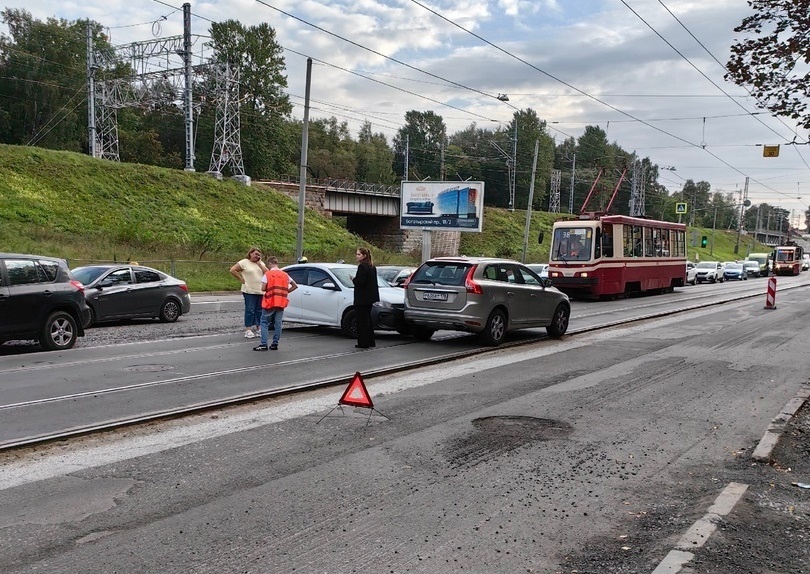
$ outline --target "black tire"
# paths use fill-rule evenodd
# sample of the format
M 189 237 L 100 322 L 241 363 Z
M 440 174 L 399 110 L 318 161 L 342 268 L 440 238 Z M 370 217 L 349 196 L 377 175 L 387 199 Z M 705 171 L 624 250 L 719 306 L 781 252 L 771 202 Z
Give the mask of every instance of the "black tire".
M 417 325 L 410 328 L 410 334 L 418 340 L 423 341 L 427 341 L 432 337 L 435 332 L 435 330 L 425 326 Z
M 504 340 L 507 328 L 507 320 L 506 315 L 501 309 L 495 309 L 490 315 L 487 320 L 484 330 L 479 333 L 480 340 L 487 345 L 492 346 L 500 345 Z
M 551 324 L 546 329 L 549 337 L 556 338 L 560 338 L 567 332 L 570 316 L 570 308 L 566 305 L 561 303 L 555 310 Z
M 90 310 L 90 318 L 87 326 L 89 327 L 93 326 L 96 322 L 96 313 L 93 307 L 89 305 L 88 306 Z
M 64 311 L 55 311 L 47 319 L 44 325 L 39 338 L 40 345 L 47 350 L 65 350 L 73 347 L 77 339 L 78 333 L 77 324 L 74 318 L 68 313 Z
M 160 322 L 167 323 L 173 323 L 179 318 L 182 312 L 179 302 L 174 299 L 168 299 L 163 304 L 160 311 L 159 318 Z
M 349 309 L 343 316 L 341 323 L 341 328 L 344 335 L 351 338 L 357 338 L 357 318 L 355 309 Z

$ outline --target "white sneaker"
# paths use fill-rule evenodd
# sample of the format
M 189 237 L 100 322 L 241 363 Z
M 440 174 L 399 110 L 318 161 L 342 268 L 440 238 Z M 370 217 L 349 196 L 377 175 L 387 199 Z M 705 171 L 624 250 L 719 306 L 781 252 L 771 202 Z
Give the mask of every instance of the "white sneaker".
M 251 330 L 247 330 L 244 335 L 245 338 L 254 338 L 256 337 L 255 333 Z

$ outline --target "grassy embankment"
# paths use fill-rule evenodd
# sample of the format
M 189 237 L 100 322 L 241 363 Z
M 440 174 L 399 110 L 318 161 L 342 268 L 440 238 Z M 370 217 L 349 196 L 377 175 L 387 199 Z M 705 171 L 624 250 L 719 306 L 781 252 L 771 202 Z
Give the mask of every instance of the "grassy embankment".
M 137 261 L 173 273 L 187 281 L 193 291 L 226 290 L 238 287 L 226 270 L 253 244 L 287 262 L 294 258 L 297 229 L 297 204 L 283 194 L 257 186 L 249 187 L 230 181 L 217 181 L 202 173 L 190 173 L 141 165 L 103 162 L 79 154 L 32 148 L 0 145 L 0 250 L 57 256 L 69 259 L 72 267 L 89 261 Z M 485 208 L 483 233 L 462 233 L 461 254 L 521 257 L 526 211 Z M 307 209 L 304 227 L 304 251 L 311 260 L 353 260 L 355 246 L 367 243 L 329 219 Z M 550 231 L 555 215 L 535 211 L 532 218 L 526 259 L 530 262 L 547 261 L 550 245 Z M 732 260 L 736 234 L 717 231 L 713 258 L 707 249 L 697 249 L 701 259 Z M 416 264 L 419 254 L 390 253 L 373 246 L 377 264 L 391 263 Z M 739 253 L 746 254 L 749 239 L 743 238 Z M 711 235 L 711 230 L 696 229 L 698 235 Z M 544 232 L 544 244 L 536 243 L 540 231 Z M 751 251 L 768 250 L 759 246 Z

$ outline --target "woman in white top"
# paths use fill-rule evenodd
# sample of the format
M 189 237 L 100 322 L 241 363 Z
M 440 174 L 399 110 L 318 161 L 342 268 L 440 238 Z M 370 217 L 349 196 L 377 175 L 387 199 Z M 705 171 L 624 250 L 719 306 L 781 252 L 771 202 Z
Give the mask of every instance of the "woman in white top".
M 230 268 L 230 273 L 242 283 L 241 289 L 245 303 L 244 323 L 245 327 L 245 338 L 254 338 L 259 331 L 262 312 L 261 302 L 263 294 L 261 280 L 267 268 L 262 260 L 262 252 L 256 247 L 251 247 L 246 258 L 242 259 Z

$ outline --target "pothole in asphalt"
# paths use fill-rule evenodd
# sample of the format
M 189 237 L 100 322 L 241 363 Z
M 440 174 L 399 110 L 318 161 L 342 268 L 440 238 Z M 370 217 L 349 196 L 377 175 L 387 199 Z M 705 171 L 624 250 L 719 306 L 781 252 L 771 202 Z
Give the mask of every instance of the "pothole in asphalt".
M 157 372 L 174 370 L 176 366 L 172 365 L 156 365 L 139 365 L 128 367 L 126 367 L 122 370 L 133 372 Z
M 476 430 L 470 435 L 454 442 L 449 459 L 453 465 L 470 466 L 489 458 L 534 442 L 564 439 L 573 433 L 573 426 L 563 421 L 524 416 L 493 416 L 474 419 L 471 423 Z

